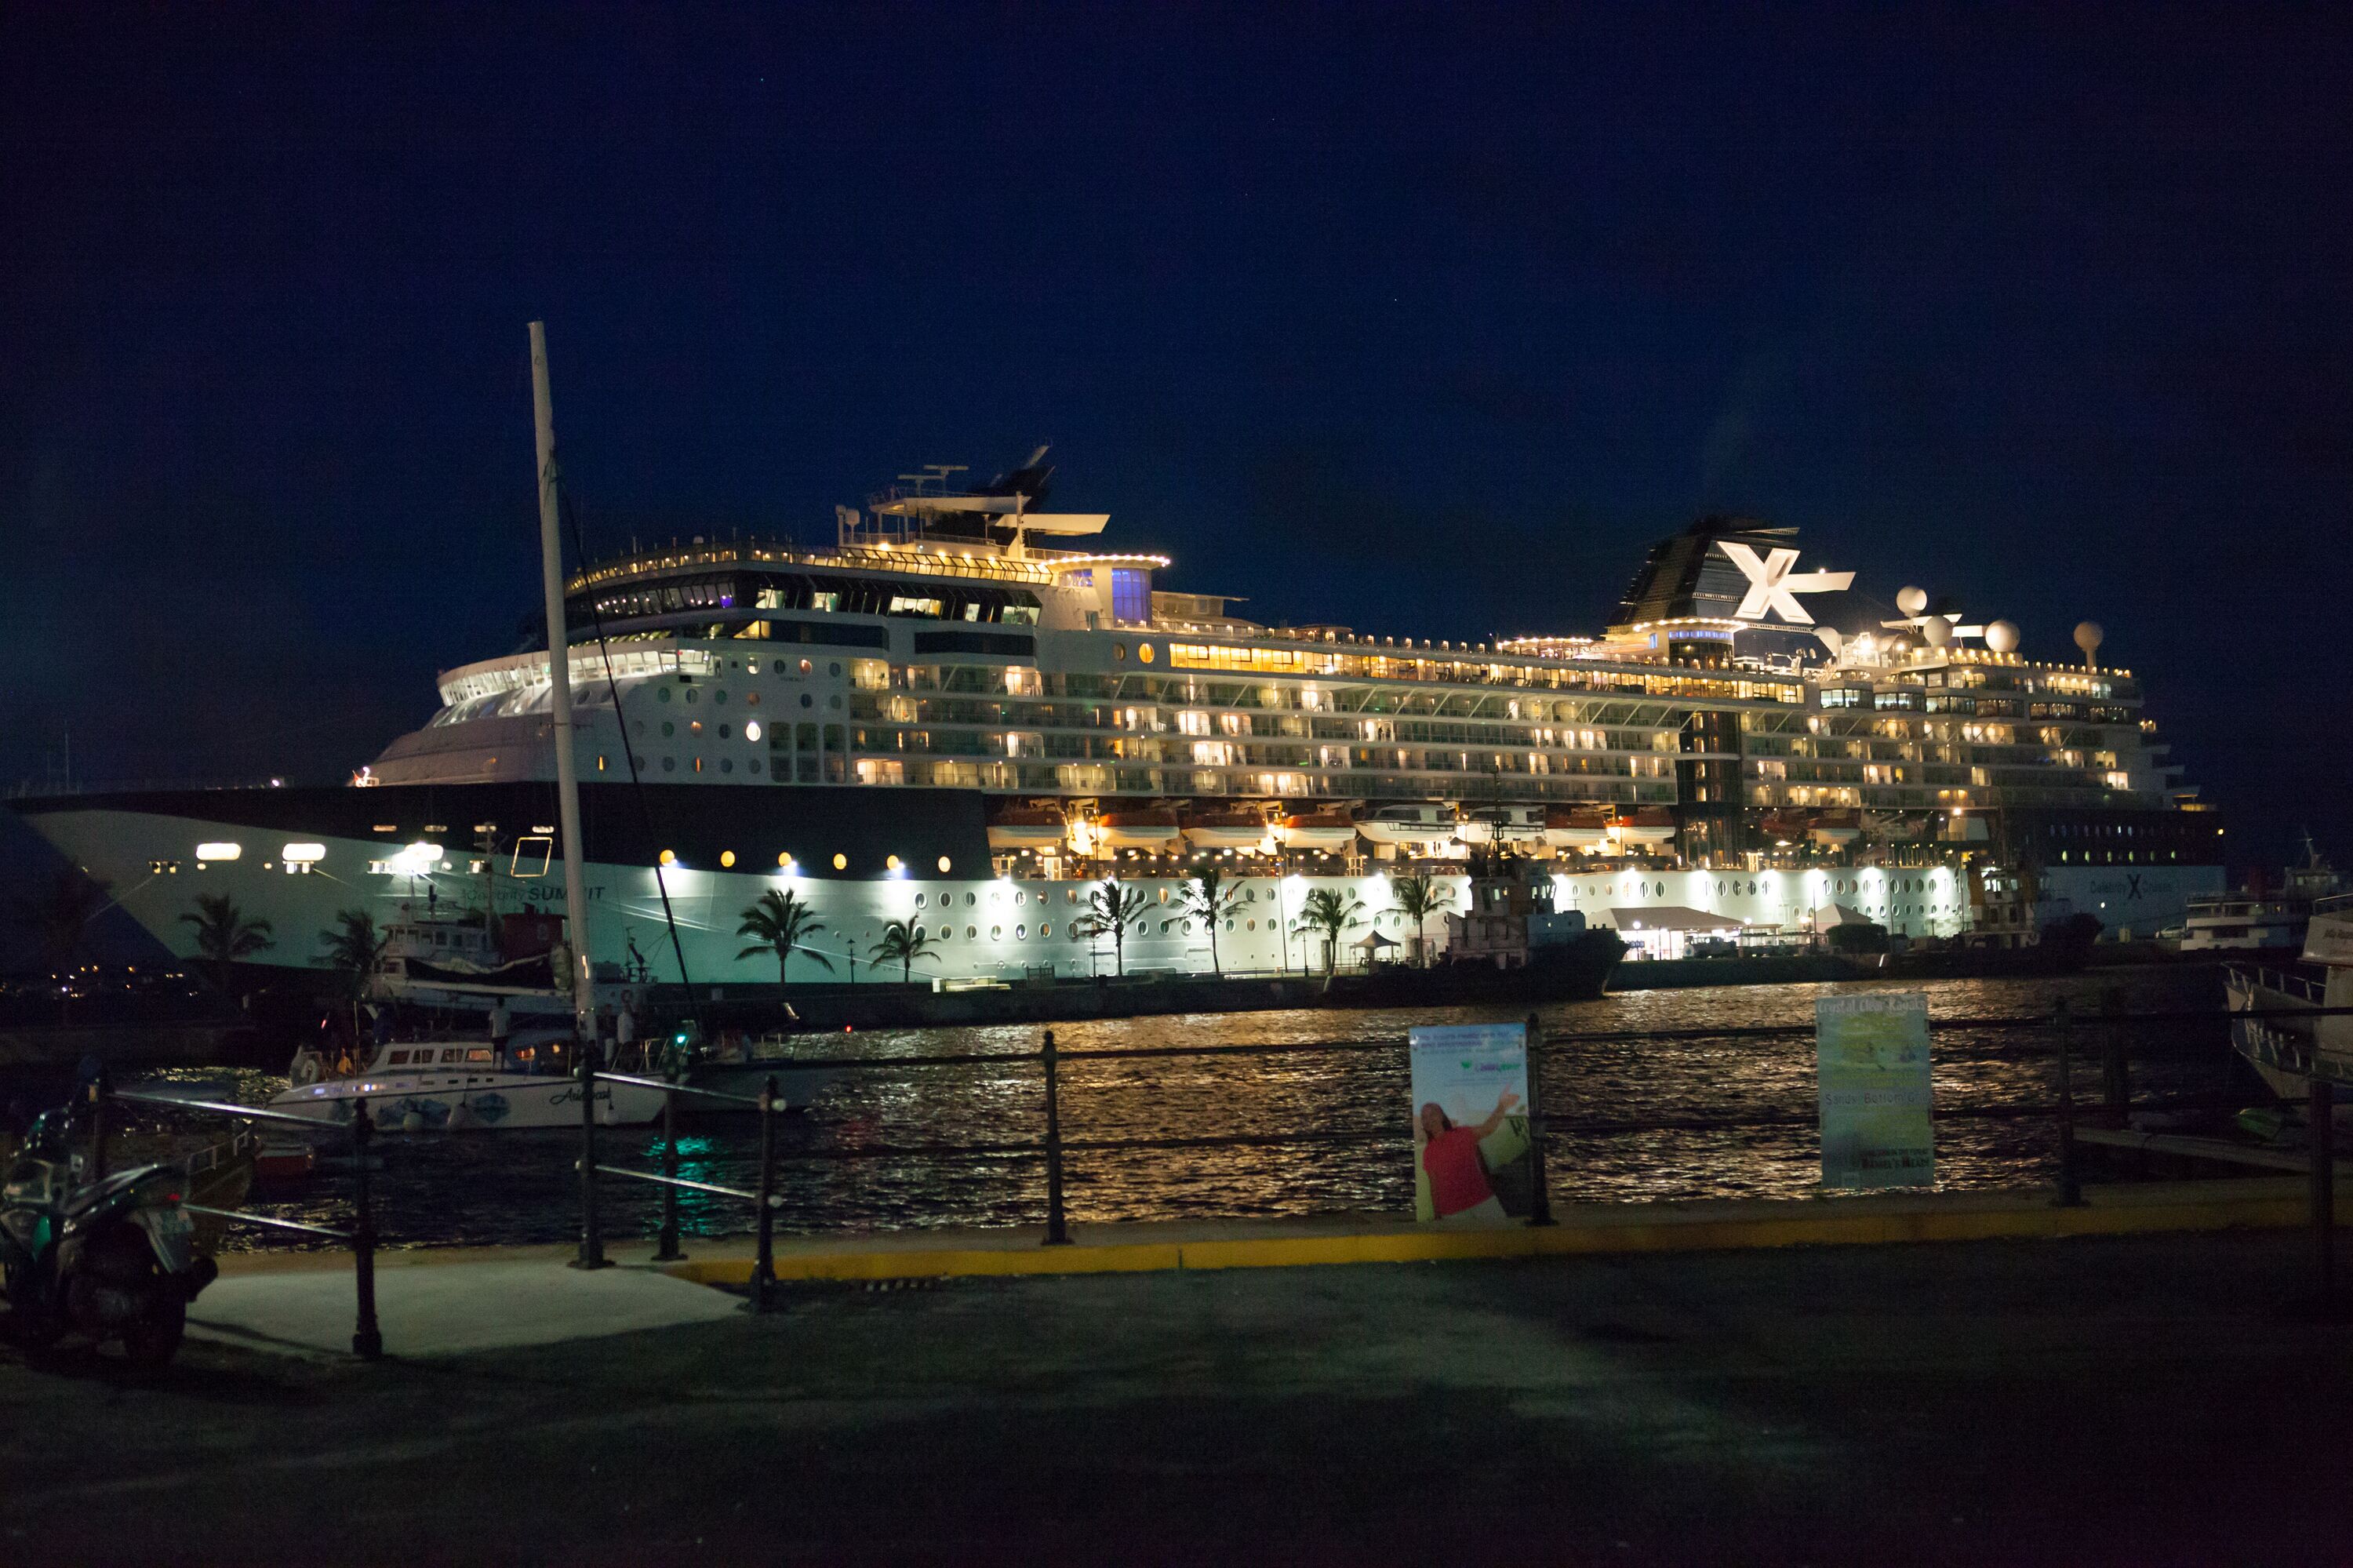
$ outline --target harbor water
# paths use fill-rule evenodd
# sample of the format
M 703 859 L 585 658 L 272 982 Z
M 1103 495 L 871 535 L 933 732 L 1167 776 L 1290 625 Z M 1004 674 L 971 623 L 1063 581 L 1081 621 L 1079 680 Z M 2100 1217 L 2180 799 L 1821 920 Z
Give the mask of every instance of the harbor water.
M 1376 1141 L 1149 1150 L 1074 1150 L 1068 1159 L 1068 1212 L 1077 1223 L 1410 1211 L 1405 1031 L 1414 1023 L 1487 1022 L 1517 1013 L 1461 1009 L 1389 1012 L 1289 1012 L 1163 1017 L 1057 1026 L 1065 1052 L 1347 1039 L 1397 1042 L 1395 1048 L 1364 1052 L 1068 1061 L 1060 1068 L 1062 1133 L 1075 1142 L 1363 1129 L 1386 1135 Z M 779 1119 L 780 1229 L 815 1233 L 1039 1224 L 1046 1212 L 1041 1155 L 916 1153 L 870 1159 L 809 1158 L 864 1150 L 1037 1141 L 1044 1130 L 1038 1028 L 1011 1026 L 809 1036 L 810 1053 L 878 1058 L 953 1053 L 1004 1053 L 1003 1063 L 838 1074 L 809 1109 Z M 1630 1122 L 1790 1116 L 1794 1126 L 1571 1134 L 1550 1146 L 1556 1202 L 1808 1195 L 1820 1191 L 1811 1037 L 1702 1036 L 1573 1041 L 1548 1049 L 1544 1090 L 1548 1115 L 1567 1120 Z M 577 1234 L 577 1132 L 385 1136 L 376 1186 L 379 1228 L 388 1246 L 562 1242 Z M 2085 1019 L 2113 992 L 2128 1012 L 2221 1008 L 2217 970 L 2156 967 L 2055 979 L 1920 982 L 1933 1020 L 2046 1015 L 2063 996 Z M 1867 987 L 1845 983 L 1620 993 L 1542 1012 L 1547 1033 L 1688 1032 L 1811 1022 L 1816 999 Z M 2050 1030 L 1937 1029 L 1933 1037 L 1936 1101 L 1945 1107 L 2051 1103 L 2058 1087 Z M 1947 1189 L 2019 1187 L 2054 1178 L 2058 1133 L 2047 1118 L 1940 1120 L 1936 1152 L 1939 1185 Z M 2221 1023 L 2179 1022 L 2128 1030 L 2137 1095 L 2212 1091 L 2234 1080 Z M 755 1183 L 758 1141 L 753 1117 L 681 1117 L 681 1175 L 733 1187 Z M 256 1193 L 252 1212 L 335 1225 L 347 1221 L 351 1176 L 332 1163 L 292 1192 Z M 659 1221 L 659 1188 L 608 1181 L 601 1211 L 609 1237 L 646 1235 Z M 686 1235 L 747 1231 L 748 1203 L 690 1192 L 680 1203 Z M 659 1169 L 658 1128 L 600 1130 L 599 1161 Z M 284 1085 L 266 1073 L 188 1070 L 159 1077 L 206 1080 L 258 1104 Z M 2086 1104 L 2099 1093 L 2096 1025 L 2077 1032 L 2076 1095 Z M 230 1247 L 290 1245 L 249 1228 L 231 1233 Z

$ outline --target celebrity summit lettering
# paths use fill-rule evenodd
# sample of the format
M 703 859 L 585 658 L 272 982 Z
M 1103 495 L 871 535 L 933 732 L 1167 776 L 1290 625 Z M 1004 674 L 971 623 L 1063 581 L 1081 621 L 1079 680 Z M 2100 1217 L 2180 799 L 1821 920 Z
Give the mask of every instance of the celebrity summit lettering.
M 1847 1189 L 1935 1184 L 1930 1056 L 1925 993 L 1881 993 L 1823 998 L 1816 1003 L 1822 1181 L 1825 1187 Z
M 1796 594 L 1842 591 L 1850 588 L 1855 574 L 1852 571 L 1793 572 L 1799 553 L 1794 548 L 1774 547 L 1761 559 L 1753 547 L 1735 541 L 1718 540 L 1718 546 L 1748 579 L 1748 591 L 1734 612 L 1737 618 L 1755 620 L 1765 619 L 1769 609 L 1791 623 L 1810 625 L 1814 621 L 1795 598 Z

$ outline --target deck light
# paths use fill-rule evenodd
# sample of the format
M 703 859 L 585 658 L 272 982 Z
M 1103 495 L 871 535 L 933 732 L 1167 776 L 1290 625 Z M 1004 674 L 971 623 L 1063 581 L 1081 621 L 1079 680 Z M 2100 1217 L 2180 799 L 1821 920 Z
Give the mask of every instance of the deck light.
M 236 842 L 201 842 L 195 848 L 195 858 L 200 862 L 234 862 L 241 856 L 241 845 Z
M 291 842 L 284 845 L 281 853 L 281 858 L 290 863 L 309 864 L 323 860 L 326 852 L 324 845 L 314 842 Z
M 832 857 L 832 865 L 837 871 L 845 870 L 848 864 L 846 854 L 838 853 Z
M 720 857 L 720 863 L 723 867 L 733 867 L 736 860 L 735 853 L 731 850 L 722 851 Z
M 659 863 L 663 866 L 669 866 L 675 863 L 676 857 L 672 850 L 666 848 L 659 852 Z

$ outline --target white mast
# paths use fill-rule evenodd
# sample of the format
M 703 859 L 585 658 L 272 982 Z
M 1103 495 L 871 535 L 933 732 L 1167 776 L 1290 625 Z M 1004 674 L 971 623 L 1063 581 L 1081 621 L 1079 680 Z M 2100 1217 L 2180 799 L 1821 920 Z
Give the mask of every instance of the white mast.
M 529 323 L 534 408 L 543 578 L 552 690 L 551 703 L 557 774 L 572 995 L 577 1033 L 583 1041 L 594 1040 L 593 993 L 577 777 L 573 744 L 573 721 L 559 517 L 559 473 L 555 461 L 550 387 L 543 322 Z

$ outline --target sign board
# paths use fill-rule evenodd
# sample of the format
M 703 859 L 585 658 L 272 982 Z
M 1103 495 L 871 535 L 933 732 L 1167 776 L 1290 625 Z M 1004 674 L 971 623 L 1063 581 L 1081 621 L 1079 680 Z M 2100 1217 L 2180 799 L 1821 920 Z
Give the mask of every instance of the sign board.
M 1419 1027 L 1409 1029 L 1416 1210 L 1419 1221 L 1457 1224 L 1492 1222 L 1528 1214 L 1533 1200 L 1533 1162 L 1527 1116 L 1527 1046 L 1525 1023 Z
M 1880 992 L 1820 999 L 1817 1003 L 1817 1036 L 1822 1180 L 1826 1187 L 1847 1189 L 1935 1184 L 1932 1114 L 1933 1101 L 1926 995 L 1918 992 Z

